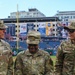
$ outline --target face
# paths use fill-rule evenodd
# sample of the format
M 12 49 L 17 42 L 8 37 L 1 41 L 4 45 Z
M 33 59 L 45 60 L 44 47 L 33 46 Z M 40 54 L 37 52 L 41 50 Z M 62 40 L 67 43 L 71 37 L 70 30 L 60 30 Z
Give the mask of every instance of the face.
M 75 29 L 69 29 L 68 31 L 69 37 L 71 40 L 75 40 Z
M 4 38 L 5 30 L 6 29 L 0 29 L 0 38 L 4 39 L 2 38 Z
M 30 53 L 35 54 L 38 50 L 38 45 L 36 44 L 29 44 L 28 47 Z

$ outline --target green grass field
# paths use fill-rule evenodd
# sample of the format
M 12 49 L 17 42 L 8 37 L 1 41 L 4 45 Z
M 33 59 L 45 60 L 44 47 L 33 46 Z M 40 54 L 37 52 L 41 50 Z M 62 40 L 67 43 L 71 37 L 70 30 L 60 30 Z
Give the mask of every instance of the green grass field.
M 52 59 L 54 64 L 55 64 L 56 58 L 56 56 L 51 56 Z
M 16 57 L 17 56 L 13 56 L 13 61 L 15 61 Z

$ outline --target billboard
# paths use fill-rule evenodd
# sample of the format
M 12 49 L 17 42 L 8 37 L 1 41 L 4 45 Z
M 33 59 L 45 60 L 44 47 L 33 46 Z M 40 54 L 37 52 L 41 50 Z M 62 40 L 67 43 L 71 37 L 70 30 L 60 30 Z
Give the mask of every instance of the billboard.
M 32 23 L 27 23 L 27 32 L 30 30 L 34 30 L 34 24 Z
M 52 22 L 46 22 L 46 34 L 47 36 L 51 36 L 52 35 L 52 31 L 53 25 L 52 27 Z
M 21 23 L 20 26 L 20 36 L 25 36 L 27 33 L 27 23 Z
M 41 34 L 42 35 L 46 35 L 46 23 L 44 22 L 39 22 L 38 25 L 38 30 Z
M 68 35 L 67 31 L 63 29 L 61 32 L 63 38 L 67 38 L 68 36 Z
M 8 28 L 6 30 L 6 34 L 8 34 L 12 36 L 15 36 L 15 24 L 11 23 L 9 24 L 5 24 Z

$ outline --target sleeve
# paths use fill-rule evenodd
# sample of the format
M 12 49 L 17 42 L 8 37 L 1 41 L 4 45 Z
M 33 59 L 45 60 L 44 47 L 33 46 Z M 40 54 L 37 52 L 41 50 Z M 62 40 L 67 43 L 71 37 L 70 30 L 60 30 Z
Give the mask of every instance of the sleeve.
M 9 54 L 9 58 L 8 65 L 8 70 L 7 75 L 13 75 L 13 61 L 12 52 L 10 50 Z
M 50 56 L 51 55 L 47 55 L 46 59 L 45 63 L 46 61 L 45 66 L 46 66 L 45 69 L 45 73 L 46 71 L 45 75 L 53 75 L 54 67 L 53 66 L 53 62 Z
M 64 57 L 63 54 L 63 48 L 62 43 L 58 48 L 58 50 L 56 56 L 55 68 L 54 73 L 55 71 L 55 75 L 62 75 L 63 62 Z
M 8 56 L 8 66 L 7 75 L 13 75 L 13 62 L 12 51 L 10 47 L 9 43 L 8 43 L 3 40 L 0 41 L 5 45 L 3 46 L 6 46 L 8 50 L 7 54 Z
M 20 56 L 21 55 L 17 55 L 14 65 L 14 75 L 23 75 L 22 72 L 22 68 L 23 68 L 22 64 L 22 60 Z

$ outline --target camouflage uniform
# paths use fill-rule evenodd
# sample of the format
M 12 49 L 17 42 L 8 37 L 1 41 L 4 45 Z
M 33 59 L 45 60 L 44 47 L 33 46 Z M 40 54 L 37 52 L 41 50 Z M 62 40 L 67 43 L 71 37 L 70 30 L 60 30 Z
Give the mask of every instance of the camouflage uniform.
M 53 61 L 51 59 L 49 54 L 47 53 L 49 52 L 46 52 L 43 50 L 38 49 L 38 53 L 37 51 L 34 55 L 29 52 L 29 49 L 25 50 L 27 51 L 23 51 L 18 54 L 15 62 L 15 75 L 52 75 L 53 69 Z M 38 43 L 37 44 L 39 43 L 39 39 L 37 38 L 40 38 L 37 32 L 34 33 L 35 32 L 31 33 L 31 31 L 29 35 L 34 36 L 31 34 L 34 34 L 35 37 L 32 37 L 32 39 L 30 38 L 27 39 L 27 43 L 29 44 L 30 43 L 34 43 L 32 44 L 36 43 L 34 44 Z M 34 39 L 34 41 L 32 41 L 30 40 Z
M 13 64 L 12 53 L 10 47 L 8 43 L 1 39 L 0 40 L 0 75 L 13 75 Z M 0 29 L 6 28 L 5 27 L 2 21 L 0 21 Z
M 68 40 L 62 42 L 58 48 L 57 54 L 56 57 L 55 70 L 55 75 L 75 75 L 75 40 L 68 39 Z M 71 25 L 67 27 L 64 28 L 67 29 L 71 29 L 69 28 L 74 29 L 75 29 L 75 23 L 71 23 Z

